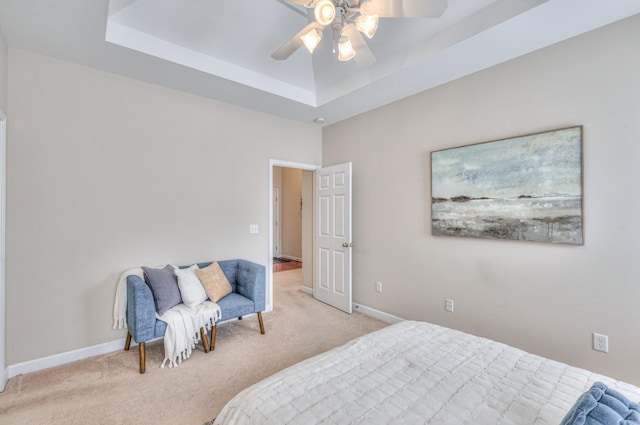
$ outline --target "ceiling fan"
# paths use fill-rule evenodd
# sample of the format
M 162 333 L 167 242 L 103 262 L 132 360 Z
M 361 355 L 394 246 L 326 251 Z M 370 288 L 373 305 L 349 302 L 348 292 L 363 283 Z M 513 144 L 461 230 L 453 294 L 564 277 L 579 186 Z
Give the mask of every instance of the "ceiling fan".
M 375 60 L 362 34 L 370 39 L 375 35 L 379 18 L 436 18 L 441 16 L 448 7 L 448 0 L 287 0 L 288 2 L 301 5 L 314 11 L 314 20 L 295 35 L 271 55 L 274 60 L 285 60 L 304 44 L 311 54 L 322 39 L 323 33 L 326 28 L 332 28 L 334 37 L 334 54 L 336 40 L 338 51 L 338 60 L 347 61 L 353 58 L 362 66 L 368 66 Z

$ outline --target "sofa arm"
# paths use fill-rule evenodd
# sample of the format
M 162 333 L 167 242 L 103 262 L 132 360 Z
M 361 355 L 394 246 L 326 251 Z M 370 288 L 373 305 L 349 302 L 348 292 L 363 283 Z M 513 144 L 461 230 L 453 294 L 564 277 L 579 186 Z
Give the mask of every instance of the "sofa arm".
M 131 275 L 127 277 L 127 327 L 133 339 L 138 343 L 144 342 L 154 338 L 156 317 L 155 303 L 150 288 L 139 276 Z
M 255 312 L 261 312 L 265 310 L 265 266 L 245 260 L 237 260 L 236 285 L 236 292 L 254 301 L 255 307 Z

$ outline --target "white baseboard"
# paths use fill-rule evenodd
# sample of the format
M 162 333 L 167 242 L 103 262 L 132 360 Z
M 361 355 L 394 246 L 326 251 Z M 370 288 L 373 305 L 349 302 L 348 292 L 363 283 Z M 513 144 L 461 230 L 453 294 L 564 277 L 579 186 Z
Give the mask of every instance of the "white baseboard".
M 302 284 L 300 288 L 301 292 L 305 293 L 309 295 L 313 295 L 313 289 Z
M 54 355 L 42 358 L 11 365 L 7 369 L 5 376 L 8 380 L 16 376 L 41 370 L 65 364 L 103 354 L 105 354 L 124 349 L 125 338 L 118 340 Z M 133 340 L 131 346 L 135 345 Z
M 405 319 L 364 305 L 356 303 L 353 303 L 353 310 L 367 315 L 383 321 L 389 323 L 395 323 L 406 320 Z

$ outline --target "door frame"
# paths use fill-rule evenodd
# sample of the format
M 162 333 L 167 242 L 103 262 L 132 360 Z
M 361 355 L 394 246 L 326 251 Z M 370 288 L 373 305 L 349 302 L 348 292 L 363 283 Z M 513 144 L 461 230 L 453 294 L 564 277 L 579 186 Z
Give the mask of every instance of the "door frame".
M 279 257 L 280 255 L 281 245 L 280 247 L 281 241 L 280 204 L 280 193 L 278 188 L 272 188 L 272 198 L 274 199 L 273 210 L 272 212 L 273 216 L 271 222 L 274 227 L 273 244 L 275 247 L 272 253 L 272 258 Z
M 274 167 L 292 168 L 304 170 L 313 171 L 322 168 L 320 165 L 302 163 L 273 159 L 269 159 L 269 171 L 268 188 L 270 196 L 269 197 L 269 216 L 268 259 L 266 277 L 266 311 L 272 311 L 274 306 L 273 293 L 273 236 L 274 238 L 273 229 L 273 172 Z

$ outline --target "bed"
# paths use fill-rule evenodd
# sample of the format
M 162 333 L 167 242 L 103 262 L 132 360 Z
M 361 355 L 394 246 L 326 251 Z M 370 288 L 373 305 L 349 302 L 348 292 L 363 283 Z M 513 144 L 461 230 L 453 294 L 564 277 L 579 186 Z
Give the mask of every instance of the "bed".
M 425 322 L 403 321 L 359 338 L 339 347 L 292 366 L 244 390 L 227 403 L 216 419 L 213 425 L 274 424 L 446 424 L 502 425 L 511 424 L 558 425 L 580 396 L 598 381 L 636 402 L 640 399 L 640 388 L 589 371 L 531 354 L 504 344 Z

